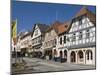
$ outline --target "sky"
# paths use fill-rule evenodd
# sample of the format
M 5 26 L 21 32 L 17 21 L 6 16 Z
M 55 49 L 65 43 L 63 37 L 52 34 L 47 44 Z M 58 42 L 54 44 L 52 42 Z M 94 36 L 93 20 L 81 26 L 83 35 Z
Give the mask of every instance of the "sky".
M 23 32 L 28 30 L 32 30 L 33 27 L 35 23 L 40 23 L 50 25 L 56 21 L 64 22 L 67 21 L 71 20 L 74 15 L 84 6 L 82 5 L 78 5 L 64 4 L 48 3 L 33 2 L 17 1 L 13 0 L 12 3 L 11 10 L 11 14 L 12 18 L 11 16 L 12 21 L 17 19 L 17 32 L 20 33 L 18 32 Z M 96 13 L 96 9 L 95 6 L 87 6 L 88 9 L 94 13 Z

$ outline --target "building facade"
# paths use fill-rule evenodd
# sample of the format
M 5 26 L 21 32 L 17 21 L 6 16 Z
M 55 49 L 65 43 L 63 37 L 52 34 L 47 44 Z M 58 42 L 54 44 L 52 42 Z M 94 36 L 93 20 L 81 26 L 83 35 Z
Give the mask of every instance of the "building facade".
M 68 58 L 67 62 L 70 62 L 78 64 L 88 64 L 95 65 L 95 52 L 96 42 L 95 38 L 96 36 L 95 32 L 96 34 L 95 27 L 96 29 L 95 25 L 96 27 L 95 18 L 95 14 L 94 14 L 90 11 L 87 9 L 83 7 L 75 16 L 72 20 L 65 34 L 64 34 L 60 36 L 59 37 L 59 42 L 60 40 L 59 44 L 61 44 L 57 47 L 60 47 L 57 49 L 62 50 L 63 48 L 64 52 L 63 50 L 63 55 L 64 57 L 66 53 L 67 60 Z
M 52 24 L 50 28 L 46 31 L 43 44 L 44 55 L 46 59 L 54 59 L 52 58 L 57 57 L 57 53 L 56 48 L 57 50 L 57 45 L 58 31 L 58 26 L 62 25 L 61 24 L 61 23 L 57 21 L 53 24 Z
M 66 21 L 65 23 L 60 25 L 59 27 L 59 31 L 57 41 L 57 49 L 56 47 L 57 51 L 57 55 L 58 53 L 57 57 L 59 57 L 65 60 L 66 62 L 68 58 L 68 48 L 66 47 L 67 43 L 68 38 L 67 40 L 67 38 L 69 25 Z
M 18 48 L 19 49 L 21 50 L 21 54 L 24 56 L 28 56 L 28 53 L 32 52 L 31 51 L 31 44 L 32 46 L 31 39 L 31 33 L 33 32 L 24 32 L 19 39 Z
M 18 41 L 17 46 L 18 46 L 18 50 L 22 50 L 21 51 L 24 56 L 27 56 L 27 52 L 33 52 L 33 55 L 36 57 L 41 57 L 43 55 L 47 60 L 56 58 L 63 59 L 67 62 L 71 63 L 80 64 L 95 65 L 96 61 L 95 63 L 96 57 L 95 58 L 96 50 L 96 19 L 96 15 L 90 11 L 85 7 L 82 7 L 79 12 L 74 16 L 70 22 L 61 23 L 58 21 L 57 21 L 53 24 L 50 26 L 43 24 L 35 24 L 32 32 L 26 32 L 22 35 L 21 36 Z
M 41 56 L 43 51 L 42 52 L 43 48 L 42 50 L 42 45 L 44 40 L 44 36 L 46 31 L 46 28 L 47 30 L 49 26 L 48 26 L 44 24 L 35 24 L 33 28 L 32 37 L 31 36 L 32 45 L 33 55 L 36 55 L 36 57 L 40 57 Z

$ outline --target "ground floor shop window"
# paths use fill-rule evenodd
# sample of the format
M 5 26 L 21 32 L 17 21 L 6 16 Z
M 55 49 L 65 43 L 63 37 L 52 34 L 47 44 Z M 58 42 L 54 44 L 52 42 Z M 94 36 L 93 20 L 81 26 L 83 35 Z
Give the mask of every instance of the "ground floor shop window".
M 60 57 L 64 56 L 63 55 L 62 51 L 60 51 Z
M 83 57 L 83 52 L 81 51 L 78 52 L 78 56 L 81 60 Z
M 72 51 L 70 55 L 71 61 L 72 62 L 76 62 L 76 55 L 74 51 Z
M 83 62 L 83 52 L 80 50 L 78 53 L 78 60 L 81 62 Z
M 92 60 L 93 58 L 93 54 L 91 50 L 87 50 L 86 53 L 87 60 L 91 60 L 90 59 Z
M 54 51 L 54 58 L 57 54 L 57 52 L 55 48 Z

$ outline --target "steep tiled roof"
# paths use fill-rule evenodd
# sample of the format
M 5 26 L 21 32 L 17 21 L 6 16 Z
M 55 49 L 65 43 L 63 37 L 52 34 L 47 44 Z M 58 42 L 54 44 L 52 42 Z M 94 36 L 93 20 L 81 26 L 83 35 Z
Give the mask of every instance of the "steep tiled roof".
M 50 26 L 51 27 L 47 29 L 47 32 L 53 29 L 57 32 L 55 33 L 58 33 L 58 28 L 62 23 L 58 21 L 55 22 Z
M 86 15 L 94 24 L 96 21 L 96 15 L 92 12 L 89 10 L 88 10 L 86 6 L 83 6 L 80 10 L 74 17 L 75 18 L 80 17 L 78 16 Z
M 68 32 L 69 24 L 67 22 L 63 24 L 58 27 L 58 35 L 59 35 L 65 32 Z
M 72 20 L 79 17 L 85 15 L 89 18 L 92 23 L 94 23 L 95 26 L 96 24 L 95 25 L 96 21 L 96 15 L 89 10 L 84 6 L 83 6 L 78 13 L 74 16 Z M 67 30 L 69 31 L 72 25 L 72 21 L 70 23 L 69 21 L 69 26 Z
M 62 23 L 58 21 L 56 21 L 53 25 L 52 23 L 52 28 L 56 31 L 57 35 L 59 30 L 59 25 L 60 27 Z
M 75 16 L 76 17 L 82 16 L 82 15 L 87 13 L 88 10 L 84 5 L 78 12 Z
M 53 29 L 54 29 L 58 36 L 59 35 L 63 33 L 68 31 L 69 26 L 68 22 L 62 23 L 58 21 L 56 21 L 56 23 L 55 21 L 47 31 L 48 32 Z

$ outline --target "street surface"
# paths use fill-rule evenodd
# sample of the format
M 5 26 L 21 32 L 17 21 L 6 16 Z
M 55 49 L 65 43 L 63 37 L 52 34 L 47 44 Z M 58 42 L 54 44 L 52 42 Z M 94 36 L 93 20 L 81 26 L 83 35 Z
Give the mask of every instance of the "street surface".
M 46 60 L 35 58 L 23 58 L 27 64 L 29 69 L 28 69 L 21 71 L 23 70 L 19 71 L 14 72 L 12 69 L 12 73 L 17 74 L 30 73 L 34 73 L 47 72 L 61 71 L 66 71 L 79 70 L 84 70 L 95 69 L 95 66 L 90 65 L 76 64 L 66 62 L 64 63 L 56 62 L 52 60 Z M 12 63 L 14 60 L 15 59 L 12 59 Z

